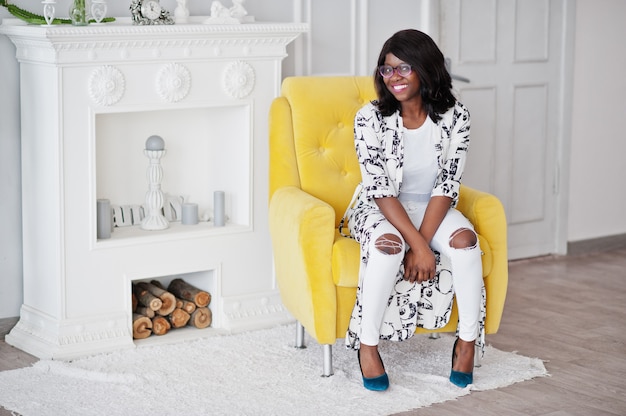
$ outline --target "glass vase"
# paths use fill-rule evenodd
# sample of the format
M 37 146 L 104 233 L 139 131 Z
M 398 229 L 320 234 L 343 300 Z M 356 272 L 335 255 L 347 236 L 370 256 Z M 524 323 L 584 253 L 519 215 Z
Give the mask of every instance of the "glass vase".
M 72 4 L 70 8 L 69 15 L 73 25 L 79 26 L 83 26 L 88 24 L 88 19 L 86 7 L 86 0 L 73 0 Z

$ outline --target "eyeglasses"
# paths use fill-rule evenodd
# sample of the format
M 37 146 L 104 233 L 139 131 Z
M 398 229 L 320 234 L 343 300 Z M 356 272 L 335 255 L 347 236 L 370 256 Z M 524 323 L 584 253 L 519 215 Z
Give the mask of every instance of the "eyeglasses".
M 399 76 L 403 77 L 407 77 L 412 73 L 412 69 L 411 65 L 404 63 L 397 66 L 398 67 L 393 67 L 389 65 L 383 65 L 379 66 L 378 71 L 383 78 L 388 78 L 392 77 L 395 71 Z

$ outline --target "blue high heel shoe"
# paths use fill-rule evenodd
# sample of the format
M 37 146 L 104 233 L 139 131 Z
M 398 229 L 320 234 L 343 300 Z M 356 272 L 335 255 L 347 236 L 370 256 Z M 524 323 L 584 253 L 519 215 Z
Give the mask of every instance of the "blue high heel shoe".
M 376 377 L 370 378 L 366 378 L 363 374 L 360 358 L 360 348 L 357 352 L 358 361 L 363 380 L 363 384 L 366 389 L 373 391 L 384 391 L 388 389 L 389 385 L 389 380 L 386 371 L 381 375 Z M 382 360 L 379 353 L 379 357 L 382 364 Z M 383 364 L 383 370 L 384 368 L 384 362 Z
M 451 369 L 449 380 L 455 385 L 461 388 L 465 388 L 468 385 L 473 383 L 473 372 L 464 372 L 456 371 Z M 457 338 L 454 343 L 452 354 L 452 367 L 454 366 L 456 355 L 456 349 L 457 343 L 459 339 Z

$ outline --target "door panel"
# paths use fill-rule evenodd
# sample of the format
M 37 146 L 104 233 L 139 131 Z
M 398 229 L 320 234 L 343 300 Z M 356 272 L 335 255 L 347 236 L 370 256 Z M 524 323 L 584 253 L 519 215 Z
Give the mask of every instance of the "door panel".
M 562 94 L 560 79 L 562 54 L 563 0 L 447 0 L 439 3 L 440 29 L 439 45 L 446 56 L 451 59 L 453 73 L 470 79 L 470 83 L 454 82 L 460 100 L 469 107 L 472 118 L 472 140 L 464 181 L 468 185 L 493 193 L 501 199 L 505 207 L 509 228 L 509 255 L 511 259 L 555 253 L 558 246 L 557 217 L 558 196 L 556 186 L 559 156 L 557 152 L 562 109 L 559 98 Z
M 544 84 L 535 86 L 515 86 L 513 92 L 513 133 L 511 163 L 511 187 L 509 224 L 515 225 L 538 221 L 543 221 L 546 217 L 545 183 L 547 176 L 545 166 L 546 147 L 547 143 L 545 125 L 547 107 L 546 102 L 547 88 Z

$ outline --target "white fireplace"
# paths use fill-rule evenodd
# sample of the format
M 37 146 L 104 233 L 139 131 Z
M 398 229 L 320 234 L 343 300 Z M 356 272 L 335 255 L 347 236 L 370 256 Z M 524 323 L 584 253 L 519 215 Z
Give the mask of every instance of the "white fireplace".
M 281 61 L 286 55 L 286 46 L 308 28 L 303 24 L 257 23 L 234 25 L 206 25 L 199 23 L 165 26 L 133 26 L 128 18 L 89 27 L 27 25 L 15 19 L 5 19 L 0 28 L 15 43 L 21 72 L 24 296 L 19 322 L 5 338 L 8 343 L 41 358 L 69 359 L 94 353 L 132 347 L 140 343 L 169 342 L 227 332 L 254 329 L 286 322 L 291 319 L 281 303 L 272 274 L 272 255 L 267 223 L 268 117 L 270 102 L 278 94 L 281 81 Z M 139 341 L 132 339 L 131 282 L 156 279 L 166 284 L 178 276 L 212 294 L 213 326 L 205 329 L 190 328 Z M 196 225 L 185 225 L 173 220 L 164 231 L 147 231 L 136 225 L 115 228 L 108 239 L 97 239 L 96 200 L 104 197 L 117 206 L 142 205 L 147 190 L 145 140 L 153 134 L 164 138 L 166 154 L 161 160 L 163 193 L 198 204 L 201 221 Z M 211 217 L 214 190 L 226 193 L 226 226 L 216 227 L 202 216 Z

